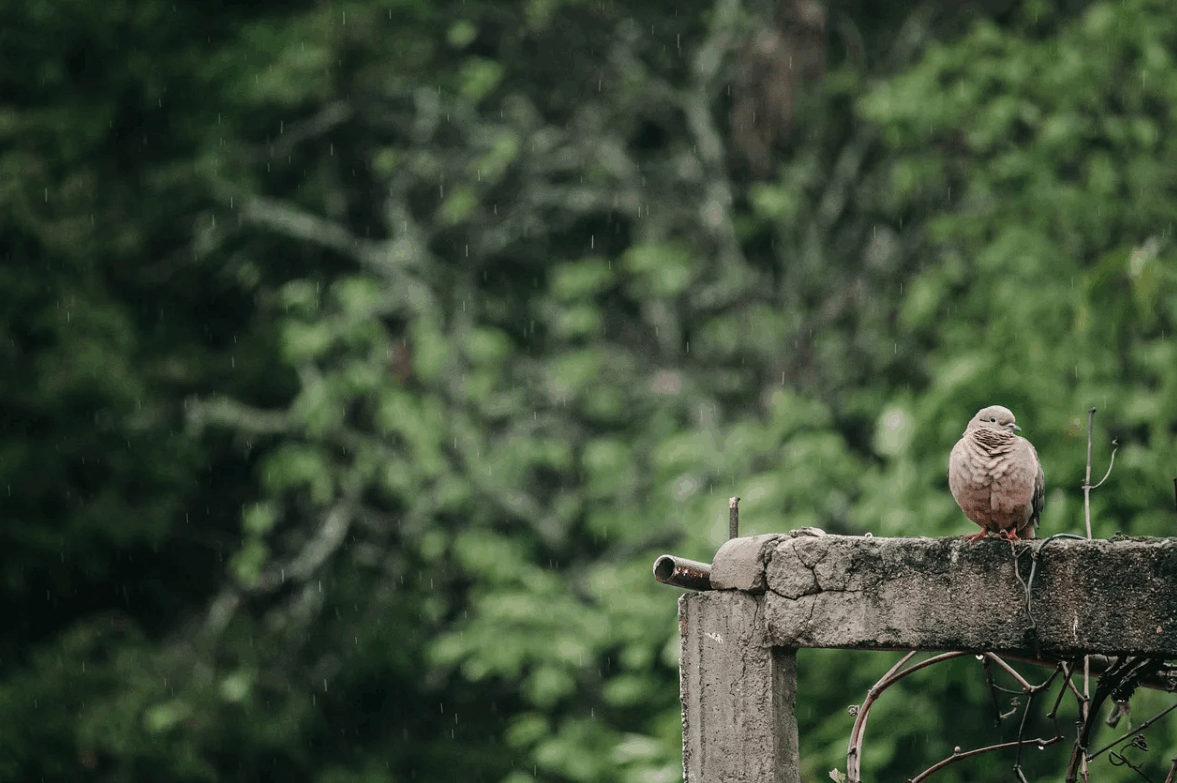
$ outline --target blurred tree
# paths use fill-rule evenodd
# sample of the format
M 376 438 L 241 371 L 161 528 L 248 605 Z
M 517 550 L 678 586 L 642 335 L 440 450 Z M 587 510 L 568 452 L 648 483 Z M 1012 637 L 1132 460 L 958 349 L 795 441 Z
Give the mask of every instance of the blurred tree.
M 194 165 L 200 147 L 216 126 L 217 75 L 203 65 L 208 53 L 233 35 L 240 13 L 209 16 L 207 4 L 86 5 L 0 2 L 0 44 L 6 64 L 0 72 L 0 290 L 0 351 L 5 371 L 0 376 L 0 495 L 3 499 L 0 655 L 0 780 L 63 779 L 84 774 L 128 774 L 146 761 L 136 750 L 147 706 L 139 697 L 156 672 L 159 647 L 185 619 L 203 610 L 239 537 L 239 509 L 252 490 L 248 454 L 228 437 L 199 442 L 185 434 L 184 398 L 216 389 L 262 400 L 288 397 L 291 379 L 274 360 L 273 331 L 253 330 L 248 272 L 230 263 L 206 266 L 193 256 L 193 238 L 211 202 Z M 149 687 L 166 693 L 167 682 L 156 677 Z
M 715 120 L 725 78 L 724 48 L 746 29 L 733 7 L 720 5 L 705 23 L 673 22 L 677 57 L 636 18 L 567 8 L 507 32 L 495 12 L 465 10 L 435 49 L 453 53 L 435 90 L 410 77 L 390 84 L 371 56 L 356 55 L 335 86 L 352 113 L 315 141 L 296 131 L 301 147 L 316 145 L 380 196 L 332 213 L 332 181 L 291 198 L 226 177 L 219 186 L 241 222 L 353 264 L 354 273 L 324 273 L 286 286 L 278 302 L 288 315 L 285 349 L 304 386 L 290 408 L 275 412 L 214 398 L 199 408 L 196 419 L 286 440 L 265 467 L 272 497 L 247 517 L 248 542 L 235 562 L 242 589 L 270 594 L 296 573 L 307 591 L 318 574 L 355 577 L 348 533 L 396 553 L 362 588 L 372 596 L 391 581 L 404 601 L 425 608 L 414 635 L 430 639 L 428 664 L 439 688 L 473 695 L 457 726 L 519 688 L 504 734 L 513 755 L 531 761 L 508 779 L 617 780 L 676 774 L 678 725 L 671 621 L 643 575 L 652 556 L 669 545 L 705 557 L 722 535 L 726 495 L 742 494 L 748 516 L 840 530 L 949 531 L 956 520 L 943 485 L 943 453 L 916 474 L 903 459 L 917 432 L 904 402 L 928 390 L 931 347 L 899 351 L 907 279 L 924 269 L 928 240 L 920 226 L 944 204 L 900 201 L 889 190 L 894 170 L 880 125 L 827 122 L 785 156 L 778 180 L 742 191 L 724 167 L 724 130 Z M 881 732 L 871 756 L 899 775 L 931 733 L 948 743 L 973 726 L 955 704 L 924 694 L 922 719 Z M 854 673 L 814 692 L 814 703 L 846 703 L 848 688 L 864 689 L 883 660 L 855 666 L 844 653 L 813 654 Z M 883 69 L 898 68 L 923 46 L 933 17 L 919 6 L 903 24 Z M 823 109 L 835 118 L 862 89 L 855 63 L 848 61 L 827 80 Z M 551 72 L 553 58 L 596 79 L 574 97 L 529 75 Z M 337 45 L 357 52 L 386 40 L 373 19 L 360 16 Z M 830 711 L 812 716 L 815 738 L 845 717 Z M 319 615 L 300 612 L 290 632 L 300 638 Z M 681 541 L 682 519 L 713 520 Z M 305 636 L 308 665 L 329 656 Z M 946 452 L 969 413 L 941 433 Z M 272 610 L 286 619 L 297 605 L 287 600 Z

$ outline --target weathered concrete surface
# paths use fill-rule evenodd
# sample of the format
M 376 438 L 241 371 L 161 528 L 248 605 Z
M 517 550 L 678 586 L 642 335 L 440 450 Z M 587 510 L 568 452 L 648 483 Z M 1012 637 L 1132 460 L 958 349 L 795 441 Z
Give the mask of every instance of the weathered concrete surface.
M 713 589 L 726 590 L 739 590 L 756 593 L 765 592 L 765 566 L 779 540 L 783 538 L 785 534 L 766 534 L 757 536 L 732 538 L 723 544 L 716 555 L 711 571 L 710 585 Z
M 1067 657 L 1090 653 L 1174 656 L 1177 652 L 1177 539 L 1051 540 L 1038 553 L 1038 565 L 1029 601 L 1023 582 L 1029 579 L 1033 551 L 1043 540 L 1014 544 L 994 539 L 972 542 L 961 539 L 829 537 L 782 538 L 765 558 L 764 628 L 768 643 L 784 647 L 817 647 L 986 651 Z M 723 569 L 718 554 L 713 569 Z
M 763 614 L 764 598 L 739 591 L 710 592 L 680 596 L 679 611 L 681 639 L 680 682 L 683 713 L 684 783 L 800 783 L 797 726 L 794 713 L 796 694 L 795 651 L 768 646 Z

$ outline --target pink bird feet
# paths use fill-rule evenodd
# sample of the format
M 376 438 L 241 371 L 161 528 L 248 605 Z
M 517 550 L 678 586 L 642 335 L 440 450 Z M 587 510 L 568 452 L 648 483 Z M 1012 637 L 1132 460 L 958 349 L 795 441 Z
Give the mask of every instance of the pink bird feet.
M 1024 540 L 1018 536 L 1016 529 L 1010 528 L 1008 529 L 1003 529 L 997 533 L 997 537 L 1013 542 Z M 987 537 L 990 531 L 987 529 L 982 529 L 982 531 L 976 534 L 963 536 L 964 540 L 971 541 L 975 541 Z

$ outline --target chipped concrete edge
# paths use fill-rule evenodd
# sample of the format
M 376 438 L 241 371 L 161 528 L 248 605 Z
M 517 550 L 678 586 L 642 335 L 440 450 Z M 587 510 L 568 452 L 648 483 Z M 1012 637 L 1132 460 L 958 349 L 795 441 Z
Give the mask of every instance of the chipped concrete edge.
M 752 593 L 762 593 L 766 591 L 765 572 L 766 566 L 779 542 L 800 536 L 825 537 L 824 531 L 810 526 L 785 533 L 776 533 L 730 539 L 721 546 L 714 558 L 711 574 L 711 587 L 718 590 L 739 590 Z

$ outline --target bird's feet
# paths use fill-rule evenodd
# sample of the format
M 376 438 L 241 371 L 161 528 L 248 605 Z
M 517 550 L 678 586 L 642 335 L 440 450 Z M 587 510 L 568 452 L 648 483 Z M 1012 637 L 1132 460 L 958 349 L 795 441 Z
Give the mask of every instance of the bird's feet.
M 962 538 L 967 541 L 975 541 L 986 537 L 989 531 L 986 529 L 982 529 L 982 531 L 978 533 L 971 535 L 967 535 Z
M 1012 542 L 1016 542 L 1021 540 L 1018 535 L 1016 529 L 1012 528 L 1007 529 L 1000 530 L 999 536 L 1004 539 L 1008 540 Z

